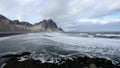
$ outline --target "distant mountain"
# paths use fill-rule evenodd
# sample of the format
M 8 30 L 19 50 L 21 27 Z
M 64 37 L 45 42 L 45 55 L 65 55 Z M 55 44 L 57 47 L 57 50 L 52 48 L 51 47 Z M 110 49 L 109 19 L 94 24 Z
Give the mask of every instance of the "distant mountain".
M 28 22 L 22 21 L 23 22 L 19 22 L 19 20 L 14 20 L 13 19 L 12 24 L 18 25 L 27 26 L 27 27 L 34 26 Z
M 64 31 L 62 29 L 57 27 L 56 23 L 51 19 L 41 21 L 33 25 L 28 22 L 23 21 L 21 22 L 18 20 L 11 20 L 0 14 L 0 32 L 37 32 L 46 31 L 50 32 L 53 31 Z
M 51 19 L 46 20 L 45 18 L 44 20 L 39 22 L 34 25 L 33 24 L 32 30 L 35 31 L 64 31 L 62 29 L 57 27 L 56 23 Z
M 0 32 L 24 32 L 28 31 L 27 27 L 25 26 L 15 24 L 15 21 L 13 21 L 0 14 Z

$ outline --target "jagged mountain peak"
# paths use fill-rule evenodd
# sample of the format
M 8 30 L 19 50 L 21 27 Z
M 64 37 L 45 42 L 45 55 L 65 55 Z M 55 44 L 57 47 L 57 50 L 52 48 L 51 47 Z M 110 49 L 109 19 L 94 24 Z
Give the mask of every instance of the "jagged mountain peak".
M 18 25 L 29 26 L 34 26 L 28 22 L 24 21 L 21 21 L 21 22 L 18 20 L 13 20 L 13 22 L 11 23 Z
M 37 32 L 38 30 L 38 32 L 43 31 L 62 31 L 62 29 L 58 28 L 57 24 L 51 19 L 46 19 L 48 20 L 45 19 L 33 25 L 28 22 L 24 21 L 20 22 L 19 20 L 11 20 L 0 14 L 0 32 L 4 32 L 7 31 L 12 32 L 10 31 L 14 32 L 18 31 L 17 32 L 21 31 L 19 32 L 26 31 L 30 31 L 35 32 L 33 31 Z
M 9 19 L 3 15 L 1 13 L 0 15 L 0 19 L 5 20 L 11 20 Z
M 51 19 L 46 20 L 46 19 L 43 20 L 35 24 L 35 26 L 40 26 L 37 28 L 41 28 L 42 30 L 49 29 L 51 30 L 58 29 L 58 27 L 55 22 Z
M 47 28 L 57 28 L 57 26 L 55 22 L 51 19 L 46 20 L 46 19 L 43 20 L 35 24 L 38 25 L 40 25 L 38 24 L 42 25 Z

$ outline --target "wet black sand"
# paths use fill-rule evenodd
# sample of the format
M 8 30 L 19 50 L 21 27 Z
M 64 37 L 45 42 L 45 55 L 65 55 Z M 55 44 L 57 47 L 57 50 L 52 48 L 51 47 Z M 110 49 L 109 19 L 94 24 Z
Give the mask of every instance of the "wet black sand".
M 1 33 L 0 31 L 0 37 L 3 37 L 15 35 L 23 34 L 25 33 Z

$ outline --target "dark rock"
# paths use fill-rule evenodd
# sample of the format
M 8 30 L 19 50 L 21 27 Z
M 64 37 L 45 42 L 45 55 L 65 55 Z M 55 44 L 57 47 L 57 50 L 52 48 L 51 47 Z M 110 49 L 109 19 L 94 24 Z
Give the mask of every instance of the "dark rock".
M 58 28 L 56 24 L 52 19 L 48 19 L 47 22 L 47 29 L 51 29 Z
M 111 61 L 105 59 L 99 58 L 95 58 L 83 57 L 73 58 L 73 60 L 69 59 L 61 59 L 59 63 L 46 63 L 48 62 L 44 63 L 40 63 L 42 62 L 38 60 L 29 59 L 24 61 L 18 61 L 19 59 L 15 57 L 13 58 L 12 58 L 8 61 L 7 61 L 5 66 L 2 68 L 120 68 L 120 67 L 112 64 Z M 64 61 L 64 63 L 60 63 L 63 61 Z

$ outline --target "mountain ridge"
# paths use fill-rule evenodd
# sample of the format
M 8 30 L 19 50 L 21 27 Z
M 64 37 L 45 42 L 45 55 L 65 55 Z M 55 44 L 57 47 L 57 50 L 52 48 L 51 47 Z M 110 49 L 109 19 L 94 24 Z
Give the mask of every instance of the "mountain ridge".
M 57 24 L 51 19 L 46 20 L 46 19 L 43 20 L 39 22 L 34 24 L 35 25 L 28 23 L 30 22 L 15 20 L 11 20 L 8 18 L 0 14 L 0 32 L 60 32 L 64 30 L 62 28 L 58 28 Z

